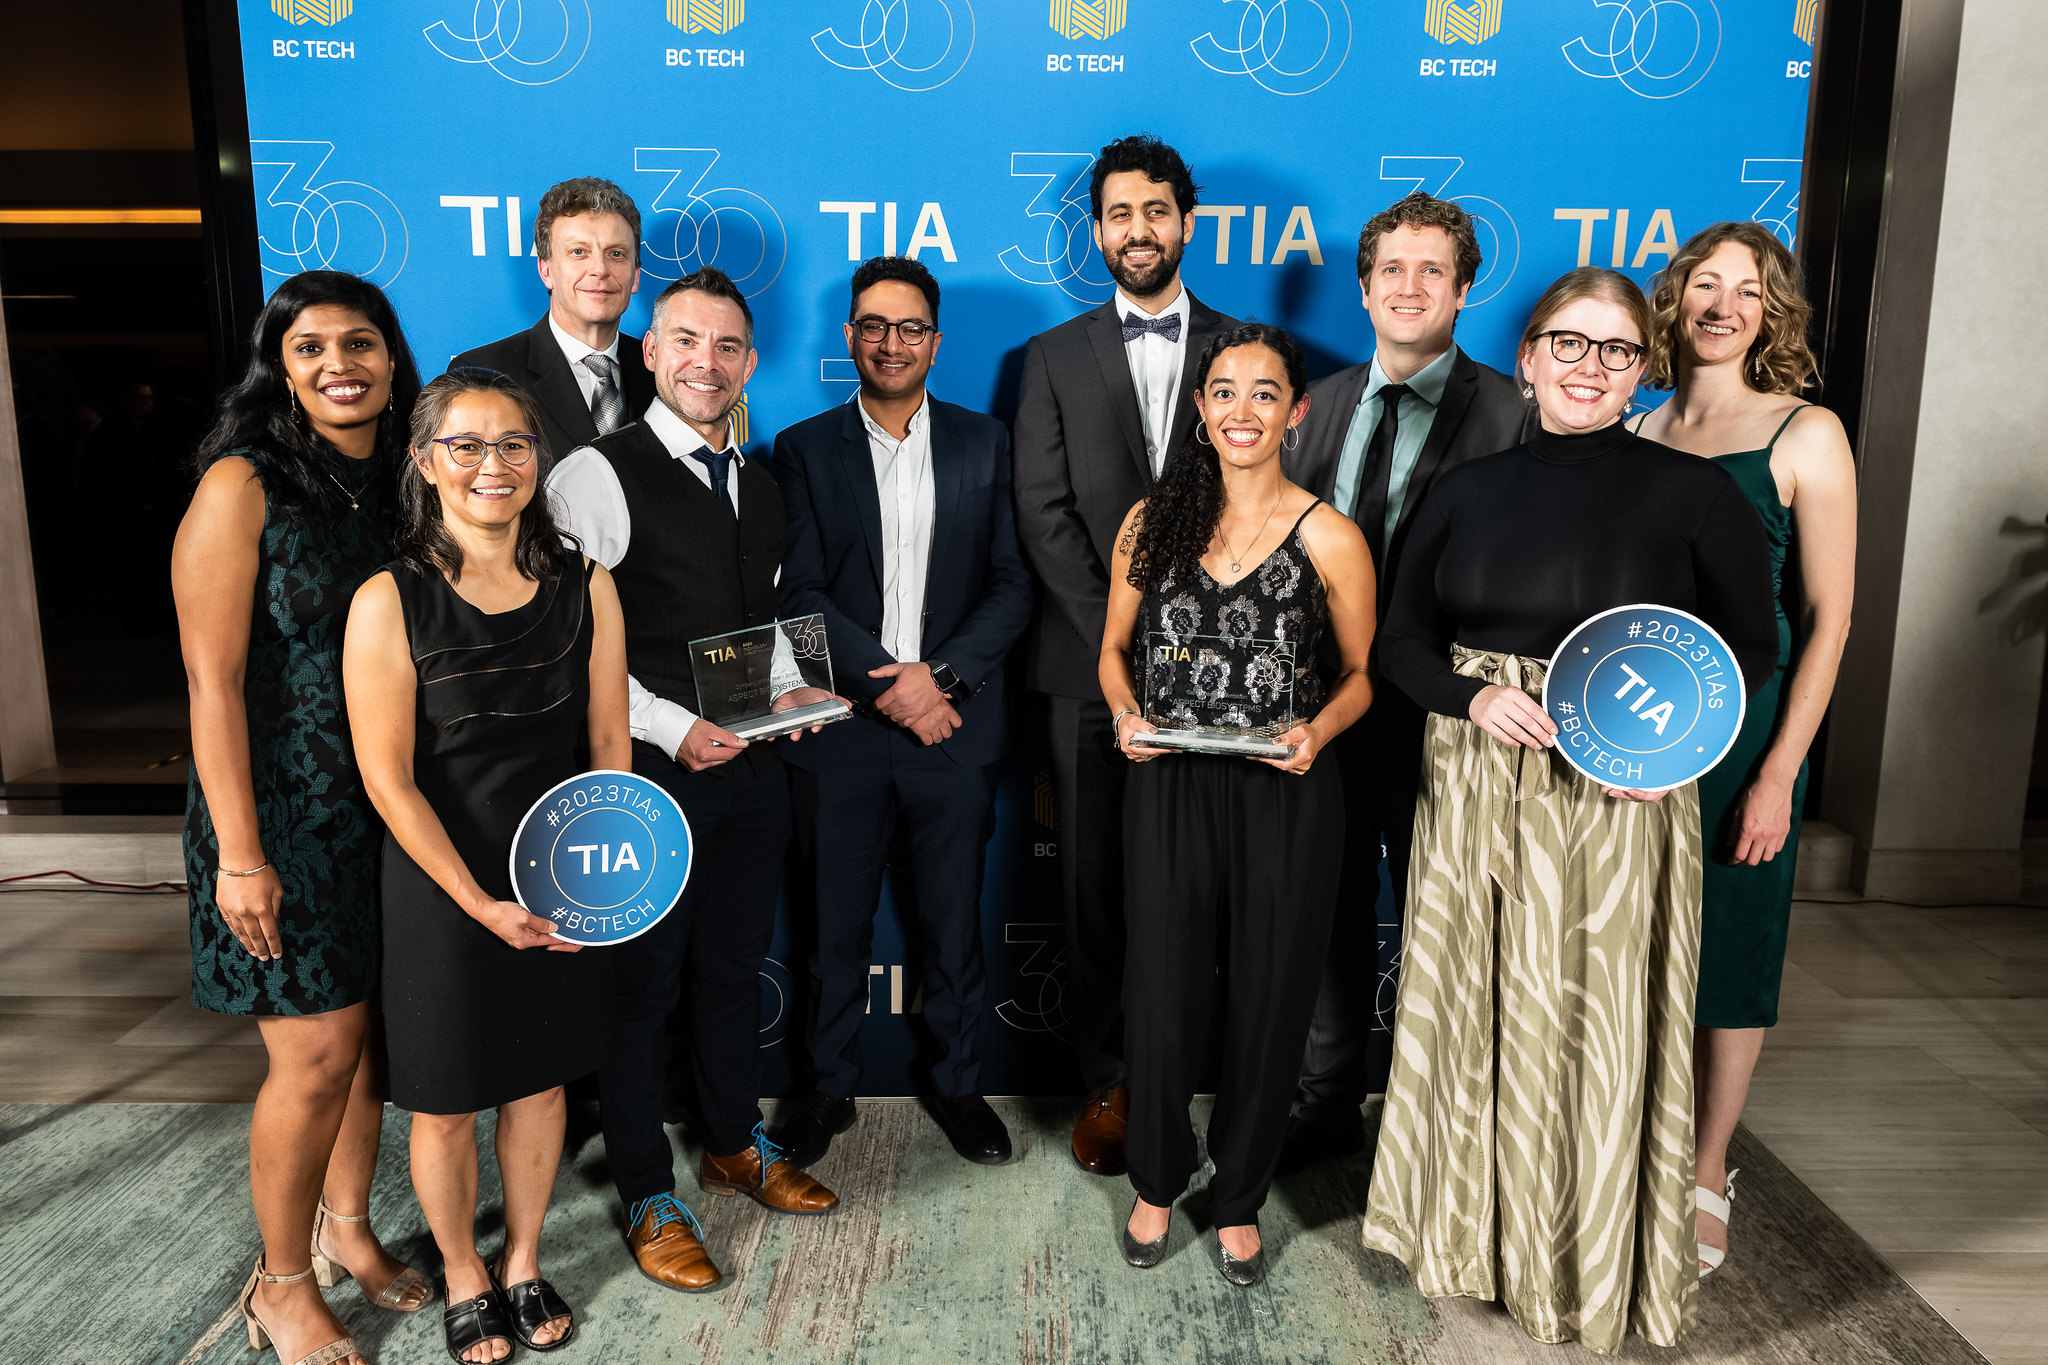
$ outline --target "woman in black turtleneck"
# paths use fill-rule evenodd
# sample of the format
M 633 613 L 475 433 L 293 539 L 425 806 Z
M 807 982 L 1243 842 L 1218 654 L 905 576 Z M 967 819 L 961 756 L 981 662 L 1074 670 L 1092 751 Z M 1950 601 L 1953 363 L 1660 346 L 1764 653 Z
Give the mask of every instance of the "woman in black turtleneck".
M 1412 527 L 1380 643 L 1385 675 L 1431 712 L 1417 813 L 1395 1047 L 1363 1240 L 1407 1262 L 1425 1294 L 1500 1298 L 1532 1337 L 1616 1351 L 1630 1325 L 1655 1344 L 1673 1345 L 1696 1318 L 1691 1044 L 1700 911 L 1700 826 L 1694 786 L 1654 794 L 1601 786 L 1565 763 L 1539 700 L 1547 662 L 1565 636 L 1588 616 L 1629 603 L 1655 603 L 1695 612 L 1727 639 L 1749 681 L 1769 678 L 1778 647 L 1765 534 L 1741 489 L 1723 469 L 1631 434 L 1621 426 L 1640 375 L 1650 313 L 1637 285 L 1613 271 L 1582 267 L 1557 281 L 1538 303 L 1521 343 L 1520 365 L 1543 422 L 1525 445 L 1462 466 L 1439 479 Z

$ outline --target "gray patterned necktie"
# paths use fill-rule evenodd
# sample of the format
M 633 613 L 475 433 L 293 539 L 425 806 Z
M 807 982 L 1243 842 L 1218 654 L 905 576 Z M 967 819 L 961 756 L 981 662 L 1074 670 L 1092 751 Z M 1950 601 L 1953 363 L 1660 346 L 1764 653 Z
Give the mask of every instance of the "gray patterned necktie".
M 596 377 L 597 385 L 589 408 L 597 431 L 600 436 L 608 434 L 625 425 L 625 404 L 619 387 L 617 362 L 602 353 L 593 353 L 582 358 L 580 363 Z

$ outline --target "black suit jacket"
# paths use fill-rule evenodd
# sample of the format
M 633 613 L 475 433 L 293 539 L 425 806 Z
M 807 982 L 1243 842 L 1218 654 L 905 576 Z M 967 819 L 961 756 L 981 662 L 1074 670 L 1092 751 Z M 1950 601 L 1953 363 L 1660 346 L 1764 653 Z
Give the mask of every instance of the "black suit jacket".
M 501 371 L 529 390 L 540 403 L 549 451 L 556 459 L 595 440 L 598 433 L 576 378 L 544 315 L 536 325 L 524 332 L 463 352 L 451 361 L 449 368 L 476 366 Z M 638 421 L 655 398 L 654 381 L 643 360 L 641 338 L 620 333 L 618 359 L 627 423 Z
M 1016 519 L 1020 544 L 1040 586 L 1027 655 L 1027 684 L 1037 691 L 1086 700 L 1101 700 L 1098 663 L 1105 623 L 1114 538 L 1131 507 L 1146 496 L 1154 479 L 1136 389 L 1130 373 L 1115 298 L 1111 302 L 1034 337 L 1026 348 L 1015 428 Z M 1190 295 L 1189 332 L 1168 449 L 1174 451 L 1190 438 L 1195 421 L 1194 369 L 1209 340 L 1238 321 L 1208 308 Z
M 1509 377 L 1473 359 L 1458 348 L 1436 414 L 1409 481 L 1393 534 L 1387 540 L 1383 564 L 1376 564 L 1379 619 L 1384 621 L 1403 542 L 1417 511 L 1438 475 L 1454 465 L 1518 445 L 1534 422 L 1533 410 L 1522 398 L 1518 386 Z M 1350 367 L 1310 384 L 1308 391 L 1311 402 L 1296 449 L 1282 453 L 1282 467 L 1288 478 L 1325 500 L 1332 499 L 1345 437 L 1370 377 L 1370 360 Z
M 947 663 L 975 695 L 959 707 L 963 725 L 936 748 L 964 766 L 981 766 L 1004 754 L 1008 735 L 1003 664 L 1031 613 L 1031 581 L 1018 549 L 1012 509 L 1010 435 L 999 421 L 934 397 L 929 401 L 934 517 L 924 603 L 922 658 Z M 893 683 L 868 677 L 868 671 L 896 662 L 881 642 L 884 557 L 879 496 L 869 438 L 856 399 L 812 417 L 778 435 L 770 465 L 783 493 L 787 530 L 779 597 L 783 616 L 824 615 L 836 692 L 850 699 L 872 703 Z M 837 765 L 882 762 L 895 725 L 874 715 L 859 714 L 787 748 L 786 762 L 821 773 Z

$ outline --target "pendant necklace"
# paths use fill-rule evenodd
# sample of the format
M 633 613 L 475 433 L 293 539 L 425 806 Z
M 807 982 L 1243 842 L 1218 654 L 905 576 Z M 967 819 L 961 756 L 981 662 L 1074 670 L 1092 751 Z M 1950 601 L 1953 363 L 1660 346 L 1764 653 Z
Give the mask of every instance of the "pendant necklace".
M 1223 540 L 1227 554 L 1231 556 L 1230 572 L 1234 575 L 1240 574 L 1241 568 L 1240 558 L 1232 548 L 1227 537 L 1223 532 L 1219 518 L 1217 532 L 1218 538 Z M 1248 546 L 1246 554 L 1258 544 L 1274 513 L 1277 509 L 1281 496 L 1276 497 L 1253 540 Z
M 359 510 L 359 498 L 367 488 L 374 475 L 374 469 L 370 478 L 366 478 L 362 486 L 354 490 L 350 489 L 330 471 L 323 471 L 349 501 L 351 511 Z

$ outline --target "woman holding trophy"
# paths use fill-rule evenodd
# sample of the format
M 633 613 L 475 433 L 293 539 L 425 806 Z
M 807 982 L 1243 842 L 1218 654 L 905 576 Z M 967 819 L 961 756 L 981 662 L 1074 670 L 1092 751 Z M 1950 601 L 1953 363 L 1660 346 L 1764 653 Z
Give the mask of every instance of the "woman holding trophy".
M 1264 1265 L 1257 1220 L 1276 1166 L 1334 911 L 1344 829 L 1343 793 L 1334 766 L 1315 764 L 1322 750 L 1365 711 L 1371 698 L 1366 668 L 1374 626 L 1375 579 L 1365 538 L 1350 520 L 1283 477 L 1279 453 L 1308 410 L 1304 356 L 1286 331 L 1251 322 L 1217 335 L 1199 359 L 1195 440 L 1171 455 L 1151 496 L 1128 513 L 1117 541 L 1099 673 L 1121 751 L 1136 764 L 1125 799 L 1127 967 L 1123 991 L 1132 1104 L 1126 1150 L 1136 1201 L 1122 1236 L 1127 1262 L 1146 1269 L 1164 1260 L 1171 1208 L 1200 1164 L 1188 1117 L 1216 991 L 1225 995 L 1224 1051 L 1207 1146 L 1216 1171 L 1209 1186 L 1222 1276 L 1240 1287 L 1258 1282 Z M 1325 632 L 1334 635 L 1340 668 L 1326 698 L 1314 662 Z
M 1617 272 L 1584 267 L 1563 276 L 1539 300 L 1522 339 L 1519 364 L 1542 427 L 1525 445 L 1458 466 L 1435 484 L 1407 541 L 1381 650 L 1387 677 L 1429 710 L 1393 1054 L 1363 1240 L 1407 1263 L 1425 1295 L 1499 1298 L 1531 1337 L 1616 1352 L 1630 1326 L 1657 1345 L 1673 1345 L 1695 1321 L 1698 1275 L 1693 1234 L 1692 1018 L 1699 947 L 1701 856 L 1697 790 L 1631 791 L 1591 780 L 1566 762 L 1540 697 L 1551 656 L 1582 621 L 1617 607 L 1653 602 L 1698 615 L 1726 641 L 1749 688 L 1772 675 L 1778 646 L 1765 535 L 1742 490 L 1723 468 L 1639 437 L 1621 425 L 1643 371 L 1651 318 L 1640 288 Z

